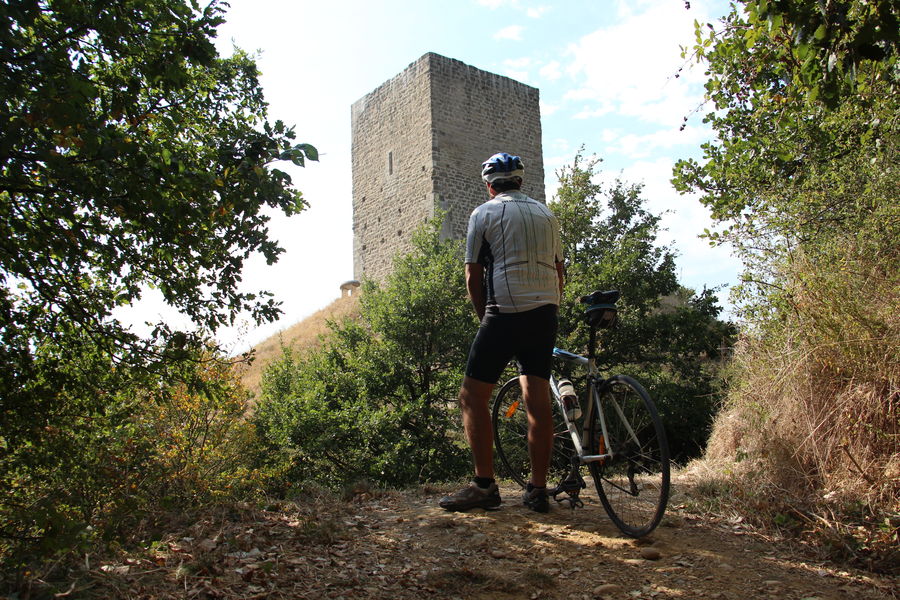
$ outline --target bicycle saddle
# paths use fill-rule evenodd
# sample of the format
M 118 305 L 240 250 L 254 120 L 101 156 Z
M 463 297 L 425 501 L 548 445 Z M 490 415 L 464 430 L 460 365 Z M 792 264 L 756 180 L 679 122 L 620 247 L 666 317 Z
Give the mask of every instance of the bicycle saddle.
M 609 329 L 617 322 L 617 310 L 614 303 L 620 298 L 620 292 L 617 290 L 609 290 L 607 291 L 595 291 L 588 295 L 581 298 L 581 302 L 588 305 L 584 316 L 588 323 L 593 327 L 601 329 Z
M 595 291 L 588 295 L 581 297 L 580 301 L 585 304 L 591 305 L 610 304 L 614 304 L 619 299 L 621 294 L 618 290 L 610 290 L 606 291 Z

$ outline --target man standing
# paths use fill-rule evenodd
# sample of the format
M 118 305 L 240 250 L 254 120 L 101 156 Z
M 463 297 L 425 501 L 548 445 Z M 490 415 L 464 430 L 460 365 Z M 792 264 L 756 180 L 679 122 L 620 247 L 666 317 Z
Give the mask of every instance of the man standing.
M 494 477 L 492 449 L 493 435 L 488 404 L 495 384 L 510 360 L 516 358 L 520 366 L 520 376 L 529 422 L 528 440 L 532 474 L 523 498 L 524 504 L 536 512 L 547 512 L 549 508 L 546 481 L 553 441 L 553 429 L 549 383 L 558 320 L 557 314 L 563 288 L 563 267 L 558 221 L 545 205 L 530 198 L 520 191 L 524 169 L 521 158 L 499 152 L 483 163 L 482 174 L 490 199 L 472 212 L 468 226 L 465 262 L 467 292 L 481 323 L 471 347 L 459 399 L 465 433 L 474 457 L 475 476 L 470 485 L 440 501 L 440 506 L 448 510 L 461 511 L 477 508 L 497 508 L 501 501 Z

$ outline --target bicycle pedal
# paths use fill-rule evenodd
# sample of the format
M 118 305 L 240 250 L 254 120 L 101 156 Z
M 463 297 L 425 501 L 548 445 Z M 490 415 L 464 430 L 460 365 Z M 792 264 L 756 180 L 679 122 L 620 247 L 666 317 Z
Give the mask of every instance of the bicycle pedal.
M 553 495 L 553 499 L 558 503 L 569 502 L 569 508 L 573 510 L 576 508 L 584 508 L 584 503 L 580 499 L 577 490 L 575 493 L 565 492 L 561 491 Z M 556 497 L 563 493 L 567 496 L 562 498 Z
M 569 502 L 569 508 L 574 511 L 575 508 L 584 508 L 584 502 L 577 498 L 567 497 L 562 499 L 558 498 L 554 499 L 561 504 L 564 502 Z

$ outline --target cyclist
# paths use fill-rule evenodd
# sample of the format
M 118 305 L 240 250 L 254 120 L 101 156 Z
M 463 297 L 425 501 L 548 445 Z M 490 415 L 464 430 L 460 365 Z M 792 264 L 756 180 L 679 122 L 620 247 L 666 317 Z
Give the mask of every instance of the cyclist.
M 474 209 L 469 220 L 466 245 L 465 268 L 468 295 L 481 322 L 471 347 L 459 397 L 465 434 L 473 454 L 475 475 L 469 486 L 440 500 L 440 506 L 448 510 L 462 511 L 474 508 L 496 508 L 502 502 L 494 477 L 492 456 L 493 436 L 488 404 L 494 386 L 510 360 L 517 358 L 529 422 L 528 441 L 532 472 L 522 502 L 536 512 L 547 512 L 549 508 L 546 480 L 553 440 L 553 428 L 549 385 L 558 319 L 557 315 L 563 287 L 563 265 L 558 220 L 546 206 L 521 192 L 524 165 L 519 157 L 502 152 L 490 157 L 482 166 L 482 175 L 490 199 Z

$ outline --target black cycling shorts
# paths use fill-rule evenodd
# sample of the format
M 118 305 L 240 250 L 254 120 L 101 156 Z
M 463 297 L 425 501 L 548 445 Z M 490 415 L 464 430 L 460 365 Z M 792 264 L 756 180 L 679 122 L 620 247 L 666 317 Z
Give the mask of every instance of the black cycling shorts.
M 515 357 L 520 364 L 520 374 L 538 376 L 549 380 L 552 368 L 552 353 L 556 339 L 558 324 L 558 307 L 552 303 L 525 312 L 515 313 L 488 312 L 483 319 L 470 349 L 466 369 L 466 376 L 485 382 L 495 384 L 511 359 Z

